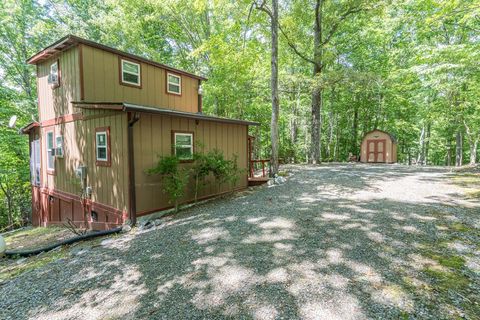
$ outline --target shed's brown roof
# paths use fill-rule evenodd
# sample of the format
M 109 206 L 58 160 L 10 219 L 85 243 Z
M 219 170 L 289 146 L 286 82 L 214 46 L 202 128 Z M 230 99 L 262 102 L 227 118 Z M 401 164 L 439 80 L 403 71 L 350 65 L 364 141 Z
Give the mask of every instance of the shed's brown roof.
M 137 112 L 168 115 L 188 118 L 200 120 L 213 121 L 227 123 L 231 123 L 249 125 L 257 126 L 261 124 L 257 122 L 236 119 L 224 118 L 206 115 L 202 113 L 196 113 L 184 112 L 170 109 L 153 107 L 120 102 L 71 102 L 76 107 L 87 109 L 98 109 Z
M 87 45 L 93 47 L 116 54 L 152 65 L 174 72 L 192 77 L 201 80 L 207 80 L 207 78 L 174 68 L 149 59 L 104 45 L 90 40 L 85 39 L 72 35 L 67 35 L 35 54 L 27 60 L 27 63 L 32 64 L 36 64 L 51 57 L 52 56 L 69 48 L 76 45 L 81 44 Z

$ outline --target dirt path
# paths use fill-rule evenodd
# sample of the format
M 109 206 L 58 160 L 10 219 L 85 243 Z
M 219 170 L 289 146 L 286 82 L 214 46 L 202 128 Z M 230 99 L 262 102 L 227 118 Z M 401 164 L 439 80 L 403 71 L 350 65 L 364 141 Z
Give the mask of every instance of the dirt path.
M 51 263 L 45 267 L 23 274 L 0 287 L 0 319 L 151 319 L 221 319 L 225 318 L 260 319 L 400 319 L 429 319 L 480 318 L 480 252 L 480 201 L 464 199 L 464 190 L 453 184 L 449 171 L 439 168 L 415 168 L 395 166 L 327 165 L 315 167 L 293 166 L 287 168 L 292 174 L 286 184 L 245 192 L 234 197 L 213 202 L 185 211 L 173 218 L 169 218 L 156 228 L 107 240 L 101 245 Z

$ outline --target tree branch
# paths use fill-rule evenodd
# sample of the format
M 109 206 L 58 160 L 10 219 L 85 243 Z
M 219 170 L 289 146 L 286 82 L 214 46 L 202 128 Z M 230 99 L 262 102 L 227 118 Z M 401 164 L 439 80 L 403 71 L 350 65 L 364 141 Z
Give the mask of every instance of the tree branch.
M 289 46 L 299 57 L 308 62 L 312 64 L 316 65 L 316 62 L 313 60 L 309 58 L 304 54 L 300 52 L 294 44 L 290 40 L 283 28 L 282 29 L 280 22 L 279 24 L 279 29 L 286 40 Z
M 262 11 L 268 14 L 271 19 L 273 19 L 273 14 L 271 10 L 267 6 L 265 2 L 265 0 L 262 0 L 260 4 L 257 0 L 255 0 L 254 3 L 256 9 L 260 11 Z
M 337 22 L 333 25 L 325 39 L 321 44 L 323 46 L 329 43 L 329 42 L 337 30 L 344 20 L 346 20 L 349 16 L 353 14 L 358 13 L 366 9 L 361 6 L 357 6 L 359 7 L 352 7 L 350 8 L 341 15 Z

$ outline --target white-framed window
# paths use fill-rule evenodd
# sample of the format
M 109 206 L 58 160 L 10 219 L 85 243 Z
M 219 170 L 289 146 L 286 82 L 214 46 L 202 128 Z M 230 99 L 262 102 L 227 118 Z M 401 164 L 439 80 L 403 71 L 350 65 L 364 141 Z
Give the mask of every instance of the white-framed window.
M 193 158 L 193 154 L 194 150 L 193 145 L 193 133 L 175 132 L 174 133 L 174 154 L 181 160 L 192 160 Z
M 167 93 L 169 93 L 181 95 L 181 77 L 178 75 L 173 74 L 171 73 L 167 73 Z
M 41 158 L 40 149 L 40 140 L 37 138 L 31 142 L 31 153 L 30 162 L 31 176 L 31 180 L 32 184 L 38 186 L 40 185 L 41 163 L 40 156 Z
M 59 86 L 59 67 L 58 60 L 57 60 L 50 65 L 50 70 L 48 78 L 48 83 L 52 85 L 53 86 Z
M 59 135 L 57 135 L 55 141 L 56 146 L 55 151 L 55 156 L 61 158 L 63 158 L 64 154 L 63 141 L 63 136 Z
M 50 171 L 54 171 L 55 169 L 55 153 L 54 136 L 54 132 L 49 130 L 46 134 L 46 141 L 47 161 L 47 170 Z
M 121 74 L 122 80 L 121 78 L 122 83 L 128 84 L 136 86 L 141 86 L 141 68 L 139 63 L 137 63 L 130 61 L 121 59 Z
M 102 161 L 106 162 L 109 160 L 108 157 L 108 135 L 106 130 L 104 131 L 97 131 L 96 134 L 96 160 L 98 161 Z

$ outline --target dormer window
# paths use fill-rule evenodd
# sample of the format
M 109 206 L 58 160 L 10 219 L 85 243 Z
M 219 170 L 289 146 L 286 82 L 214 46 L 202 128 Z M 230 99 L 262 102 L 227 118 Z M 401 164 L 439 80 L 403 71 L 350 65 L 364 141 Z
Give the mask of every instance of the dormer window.
M 58 87 L 60 83 L 59 74 L 59 64 L 58 60 L 57 60 L 50 65 L 50 72 L 48 78 L 48 83 L 54 88 Z
M 140 64 L 135 62 L 123 59 L 121 59 L 121 83 L 125 85 L 128 85 L 132 86 L 141 87 L 141 68 Z
M 177 75 L 171 73 L 167 73 L 167 93 L 181 95 L 181 77 Z

